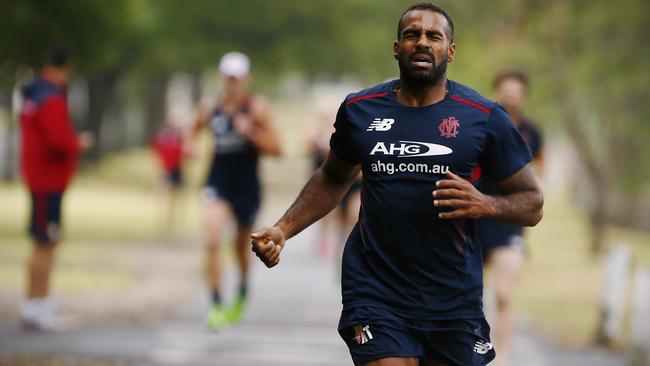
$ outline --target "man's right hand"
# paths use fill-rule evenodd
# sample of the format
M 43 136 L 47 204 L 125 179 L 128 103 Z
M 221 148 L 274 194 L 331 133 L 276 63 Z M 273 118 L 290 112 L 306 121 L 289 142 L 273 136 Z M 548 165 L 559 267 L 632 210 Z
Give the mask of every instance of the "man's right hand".
M 255 232 L 251 236 L 252 240 L 251 242 L 253 251 L 260 260 L 269 268 L 273 267 L 279 263 L 280 259 L 280 255 L 285 243 L 285 238 L 283 232 L 276 226 L 269 228 L 263 228 Z

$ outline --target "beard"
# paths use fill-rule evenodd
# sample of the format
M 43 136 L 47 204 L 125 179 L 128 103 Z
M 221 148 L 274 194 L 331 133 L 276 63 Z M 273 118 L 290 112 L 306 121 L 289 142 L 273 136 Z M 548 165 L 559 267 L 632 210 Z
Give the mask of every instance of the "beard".
M 432 86 L 438 84 L 446 74 L 448 60 L 444 57 L 437 66 L 436 63 L 436 58 L 431 52 L 417 52 L 407 57 L 400 57 L 398 61 L 401 78 L 407 84 L 416 87 L 423 87 Z M 426 54 L 432 59 L 432 68 L 429 70 L 414 69 L 411 64 L 411 60 L 419 54 Z

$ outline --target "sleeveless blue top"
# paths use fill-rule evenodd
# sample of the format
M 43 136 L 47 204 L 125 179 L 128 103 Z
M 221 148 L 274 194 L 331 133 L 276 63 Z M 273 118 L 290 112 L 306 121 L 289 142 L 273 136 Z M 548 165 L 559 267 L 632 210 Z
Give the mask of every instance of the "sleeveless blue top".
M 259 190 L 258 163 L 258 151 L 252 142 L 237 132 L 234 123 L 234 117 L 223 112 L 221 108 L 216 107 L 209 121 L 209 126 L 215 141 L 215 150 L 208 178 L 208 184 L 217 187 L 219 191 L 229 191 L 234 193 L 242 191 Z M 235 115 L 250 114 L 250 98 Z

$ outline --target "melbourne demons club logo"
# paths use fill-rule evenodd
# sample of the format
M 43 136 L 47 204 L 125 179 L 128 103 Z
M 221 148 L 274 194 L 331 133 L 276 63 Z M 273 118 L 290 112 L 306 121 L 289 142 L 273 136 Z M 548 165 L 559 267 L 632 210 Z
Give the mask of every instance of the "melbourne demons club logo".
M 455 117 L 451 116 L 452 117 L 444 118 L 438 127 L 442 137 L 449 138 L 456 138 L 458 135 L 458 129 L 460 125 L 459 121 Z

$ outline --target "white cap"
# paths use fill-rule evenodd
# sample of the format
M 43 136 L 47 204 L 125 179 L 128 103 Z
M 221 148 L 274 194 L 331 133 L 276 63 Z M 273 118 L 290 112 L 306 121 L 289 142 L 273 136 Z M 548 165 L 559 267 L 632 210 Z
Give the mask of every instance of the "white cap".
M 239 52 L 231 52 L 224 54 L 221 59 L 219 65 L 219 72 L 224 75 L 230 77 L 240 78 L 245 76 L 249 74 L 250 68 L 250 61 L 248 57 L 244 54 Z

